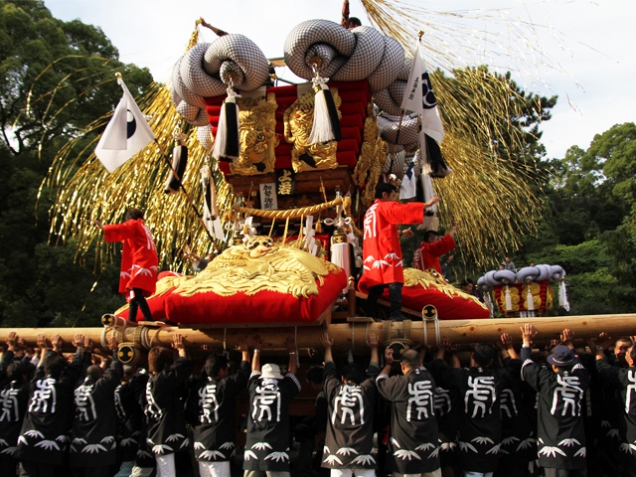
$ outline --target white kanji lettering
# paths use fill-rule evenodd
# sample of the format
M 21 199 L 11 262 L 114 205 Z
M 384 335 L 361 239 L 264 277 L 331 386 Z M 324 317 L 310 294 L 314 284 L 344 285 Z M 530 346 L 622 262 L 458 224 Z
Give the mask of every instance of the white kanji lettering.
M 270 380 L 274 382 L 263 383 L 255 388 L 256 396 L 254 397 L 252 419 L 257 422 L 265 420 L 265 416 L 267 416 L 267 421 L 271 422 L 273 419 L 273 415 L 271 407 L 274 403 L 277 403 L 277 407 L 276 422 L 280 422 L 281 406 L 280 392 L 278 386 L 278 382 L 275 380 Z
M 505 412 L 507 416 L 510 420 L 518 415 L 514 394 L 511 389 L 504 389 L 500 394 L 500 410 L 502 417 Z
M 352 425 L 356 425 L 356 405 L 359 406 L 360 424 L 364 424 L 364 409 L 362 392 L 361 387 L 357 385 L 354 386 L 346 385 L 341 388 L 339 395 L 334 399 L 334 409 L 332 415 L 332 423 L 335 423 L 339 410 L 341 414 L 340 424 L 344 424 L 348 416 Z
M 630 410 L 632 397 L 632 393 L 636 392 L 636 374 L 634 370 L 628 370 L 627 377 L 630 383 L 626 388 L 626 400 L 625 404 L 626 404 L 625 410 L 626 414 L 629 414 Z
M 217 385 L 213 382 L 209 382 L 198 391 L 199 397 L 199 406 L 201 410 L 199 417 L 200 423 L 213 423 L 218 421 L 218 413 L 219 405 L 216 397 Z M 215 414 L 212 421 L 212 411 Z
M 492 407 L 496 400 L 495 380 L 494 376 L 478 376 L 474 378 L 469 376 L 468 381 L 468 385 L 470 388 L 465 394 L 465 413 L 469 415 L 469 405 L 471 402 L 471 397 L 473 406 L 472 418 L 477 417 L 478 411 L 481 411 L 481 417 L 484 417 L 492 412 Z
M 94 388 L 94 384 L 83 384 L 74 390 L 74 398 L 76 409 L 76 417 L 79 421 L 88 422 L 96 419 L 97 415 L 95 404 L 92 394 Z
M 375 203 L 367 211 L 364 217 L 364 241 L 368 238 L 375 238 L 377 234 L 377 219 L 376 210 L 379 204 Z
M 6 421 L 9 422 L 19 422 L 19 416 L 18 401 L 17 397 L 19 392 L 19 388 L 8 388 L 0 391 L 0 406 L 2 409 L 2 413 L 0 416 L 0 422 Z M 13 417 L 11 416 L 13 411 Z
M 37 380 L 35 388 L 29 408 L 29 412 L 56 413 L 56 391 L 55 386 L 56 380 L 52 378 L 44 378 L 46 379 Z
M 584 398 L 584 391 L 580 386 L 579 378 L 575 376 L 557 374 L 557 383 L 561 386 L 554 388 L 552 406 L 550 411 L 552 415 L 556 415 L 559 405 L 559 403 L 562 399 L 563 407 L 561 412 L 561 416 L 566 416 L 569 408 L 571 417 L 580 417 L 581 413 L 581 404 Z
M 431 418 L 434 414 L 434 401 L 433 386 L 431 380 L 424 380 L 413 383 L 408 383 L 408 388 L 409 397 L 407 405 L 406 419 L 409 423 L 412 419 L 412 409 L 414 406 L 416 413 L 415 420 L 421 420 Z
M 434 403 L 435 415 L 442 416 L 448 414 L 452 409 L 452 403 L 449 390 L 439 387 L 435 387 Z
M 147 417 L 155 420 L 159 420 L 163 415 L 163 411 L 156 403 L 153 396 L 152 391 L 151 382 L 148 382 L 146 386 L 146 407 L 144 412 Z

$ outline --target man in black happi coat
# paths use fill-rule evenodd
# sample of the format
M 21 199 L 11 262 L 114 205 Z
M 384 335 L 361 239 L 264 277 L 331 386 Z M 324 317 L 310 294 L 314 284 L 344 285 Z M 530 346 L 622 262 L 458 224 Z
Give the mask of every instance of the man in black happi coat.
M 178 350 L 179 358 L 172 364 L 172 350 L 156 347 L 151 349 L 148 356 L 149 371 L 151 375 L 146 386 L 146 399 L 145 412 L 147 427 L 147 442 L 157 462 L 157 477 L 175 477 L 175 467 L 174 454 L 180 450 L 186 449 L 189 443 L 185 423 L 184 406 L 180 398 L 180 394 L 186 381 L 192 371 L 192 363 L 187 357 L 182 335 L 176 334 L 173 337 L 173 347 Z
M 48 344 L 44 336 L 38 336 L 38 345 L 42 351 L 41 359 L 29 388 L 30 397 L 26 414 L 18 440 L 17 457 L 20 461 L 20 477 L 53 477 L 56 467 L 62 464 L 66 445 L 72 407 L 73 387 L 82 369 L 82 353 L 78 352 L 70 366 L 60 355 L 62 348 L 62 341 L 60 335 L 54 335 L 51 339 L 53 350 L 48 349 Z
M 122 378 L 123 372 L 122 366 L 117 357 L 117 339 L 113 336 L 108 343 L 109 348 L 113 351 L 113 360 L 106 372 L 98 366 L 92 364 L 86 371 L 86 377 L 74 390 L 75 413 L 70 434 L 70 464 L 73 477 L 110 477 L 110 467 L 116 463 L 116 440 L 117 420 L 115 408 L 114 392 Z M 82 349 L 86 355 L 92 352 L 92 340 L 76 334 L 75 340 L 78 344 L 78 349 Z
M 297 367 L 295 343 L 293 339 L 288 338 L 286 344 L 289 355 L 288 373 L 283 377 L 277 364 L 268 364 L 264 365 L 261 372 L 260 357 L 261 341 L 254 350 L 252 365 L 252 371 L 247 387 L 249 395 L 249 409 L 246 440 L 244 456 L 244 477 L 290 477 L 289 452 L 290 448 L 289 417 L 289 404 L 302 388 L 295 375 Z
M 391 403 L 391 435 L 389 449 L 394 477 L 401 477 L 405 475 L 427 477 L 441 477 L 439 450 L 438 428 L 434 413 L 435 391 L 436 386 L 432 376 L 425 367 L 421 366 L 419 353 L 414 350 L 408 350 L 402 355 L 401 366 L 403 375 L 388 377 L 394 362 L 393 349 L 386 347 L 385 352 L 385 366 L 376 381 L 378 392 Z
M 636 337 L 632 337 L 631 345 L 625 354 L 627 368 L 614 366 L 608 363 L 602 347 L 591 341 L 590 348 L 596 350 L 596 366 L 602 383 L 616 384 L 620 389 L 621 402 L 618 409 L 620 413 L 619 432 L 621 442 L 620 449 L 623 462 L 624 475 L 631 477 L 636 477 Z
M 587 477 L 586 450 L 586 440 L 583 415 L 586 407 L 585 394 L 589 388 L 590 380 L 587 372 L 572 349 L 565 345 L 557 345 L 547 360 L 550 367 L 541 367 L 530 360 L 532 339 L 535 333 L 531 324 L 526 324 L 522 329 L 523 346 L 521 352 L 523 363 L 521 373 L 522 378 L 539 393 L 538 426 L 537 434 L 538 440 L 538 454 L 539 464 L 544 468 L 546 477 Z M 564 330 L 563 335 L 571 335 L 570 330 Z
M 502 389 L 510 387 L 513 374 L 518 374 L 520 362 L 516 360 L 510 361 L 505 368 L 492 368 L 495 352 L 492 346 L 485 344 L 478 344 L 471 355 L 471 368 L 449 368 L 443 360 L 445 351 L 453 345 L 447 340 L 443 340 L 436 359 L 431 365 L 431 370 L 441 386 L 458 389 L 460 400 L 458 430 L 459 462 L 465 475 L 472 477 L 482 476 L 490 477 L 497 468 L 502 439 L 502 424 L 500 410 Z M 508 351 L 513 358 L 517 357 L 511 342 Z
M 374 430 L 373 413 L 376 396 L 376 389 L 374 379 L 379 373 L 378 341 L 376 334 L 370 334 L 366 342 L 371 347 L 371 360 L 368 373 L 370 377 L 362 382 L 361 373 L 352 365 L 348 365 L 343 371 L 342 377 L 338 377 L 332 354 L 333 339 L 330 339 L 328 334 L 324 333 L 320 339 L 325 349 L 324 390 L 328 400 L 328 420 L 322 466 L 331 469 L 331 477 L 374 477 L 377 465 L 373 450 L 373 436 Z
M 3 355 L 0 364 L 0 476 L 9 476 L 14 477 L 17 473 L 17 461 L 14 456 L 17 448 L 17 443 L 26 410 L 29 397 L 29 385 L 28 378 L 34 368 L 27 359 L 23 361 L 17 358 L 16 354 L 19 350 L 19 338 L 15 332 L 10 332 L 6 341 L 7 349 Z
M 205 362 L 200 381 L 191 390 L 188 407 L 192 415 L 194 435 L 194 452 L 199 465 L 199 472 L 201 477 L 230 477 L 230 459 L 236 445 L 235 440 L 236 432 L 235 405 L 236 397 L 246 386 L 250 373 L 250 361 L 249 346 L 241 340 L 237 348 L 242 352 L 242 359 L 238 373 L 230 375 L 227 356 L 221 355 L 210 355 Z

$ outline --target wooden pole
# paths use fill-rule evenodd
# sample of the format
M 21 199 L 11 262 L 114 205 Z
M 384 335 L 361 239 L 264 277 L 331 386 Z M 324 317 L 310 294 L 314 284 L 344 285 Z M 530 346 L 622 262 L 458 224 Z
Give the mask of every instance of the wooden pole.
M 369 333 L 375 333 L 383 344 L 396 340 L 405 341 L 413 346 L 425 344 L 436 346 L 436 335 L 434 321 L 395 322 L 387 321 L 374 323 L 345 323 L 314 327 L 310 326 L 297 327 L 289 326 L 262 328 L 218 328 L 197 329 L 178 327 L 155 327 L 147 326 L 91 328 L 26 328 L 18 329 L 0 328 L 0 342 L 4 342 L 9 332 L 14 331 L 31 346 L 35 345 L 38 334 L 45 334 L 47 338 L 59 333 L 64 341 L 65 349 L 70 350 L 73 337 L 77 332 L 83 334 L 104 347 L 109 336 L 117 335 L 120 342 L 134 343 L 138 348 L 147 349 L 153 346 L 170 346 L 174 332 L 183 335 L 188 346 L 208 345 L 212 347 L 222 347 L 224 341 L 227 348 L 232 349 L 244 338 L 251 346 L 258 335 L 264 342 L 263 349 L 271 351 L 275 354 L 285 352 L 285 338 L 296 337 L 298 349 L 314 349 L 320 347 L 320 335 L 326 329 L 335 340 L 334 350 L 347 351 L 353 348 L 354 353 L 367 354 L 365 341 Z M 602 331 L 615 338 L 636 334 L 636 314 L 600 315 L 535 318 L 490 319 L 439 321 L 439 339 L 449 339 L 456 343 L 497 342 L 503 332 L 510 334 L 516 342 L 520 342 L 520 327 L 526 323 L 532 323 L 538 332 L 534 343 L 547 343 L 551 340 L 558 339 L 562 330 L 568 328 L 574 331 L 576 338 L 596 337 Z M 425 341 L 424 329 L 428 337 Z

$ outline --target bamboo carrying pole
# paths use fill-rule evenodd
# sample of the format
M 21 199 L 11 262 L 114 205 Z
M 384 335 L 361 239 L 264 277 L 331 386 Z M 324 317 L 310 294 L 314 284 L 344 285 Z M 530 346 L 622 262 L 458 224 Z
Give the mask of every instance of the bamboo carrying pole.
M 174 332 L 183 335 L 188 346 L 208 345 L 214 347 L 222 347 L 224 342 L 228 349 L 235 347 L 241 339 L 246 339 L 251 346 L 257 336 L 264 341 L 263 350 L 285 351 L 285 338 L 296 337 L 298 349 L 320 348 L 320 335 L 326 329 L 335 340 L 334 348 L 341 351 L 351 349 L 355 352 L 366 353 L 366 338 L 370 332 L 378 335 L 382 344 L 396 340 L 405 341 L 413 346 L 425 344 L 435 346 L 437 340 L 434 321 L 400 322 L 385 322 L 374 323 L 352 323 L 332 324 L 326 328 L 322 326 L 306 326 L 302 327 L 282 326 L 278 328 L 231 328 L 197 329 L 178 327 L 165 327 L 157 328 L 153 326 L 89 328 L 28 328 L 16 329 L 0 328 L 0 342 L 4 342 L 11 331 L 15 331 L 31 346 L 35 345 L 38 334 L 45 334 L 48 339 L 54 334 L 59 334 L 63 340 L 65 349 L 70 350 L 73 337 L 78 332 L 105 346 L 105 342 L 110 336 L 117 335 L 120 342 L 135 343 L 139 349 L 154 346 L 170 346 Z M 516 341 L 520 341 L 520 327 L 526 323 L 532 323 L 538 333 L 534 343 L 545 343 L 558 338 L 563 329 L 568 328 L 575 332 L 575 338 L 591 338 L 604 331 L 614 338 L 636 334 L 636 314 L 622 314 L 535 318 L 491 319 L 439 321 L 439 338 L 463 344 L 479 342 L 497 342 L 503 332 L 510 334 Z

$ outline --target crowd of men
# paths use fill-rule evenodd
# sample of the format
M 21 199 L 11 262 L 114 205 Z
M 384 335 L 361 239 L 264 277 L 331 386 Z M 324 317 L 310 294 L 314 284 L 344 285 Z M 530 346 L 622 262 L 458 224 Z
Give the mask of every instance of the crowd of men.
M 535 330 L 530 323 L 521 328 L 521 343 L 504 334 L 496 348 L 488 344 L 474 345 L 466 367 L 462 367 L 457 345 L 443 340 L 437 349 L 405 350 L 387 346 L 380 358 L 378 337 L 369 334 L 370 363 L 341 359 L 338 367 L 332 353 L 333 338 L 323 333 L 324 365 L 304 373 L 317 395 L 315 417 L 291 416 L 290 405 L 300 390 L 295 342 L 289 338 L 285 344 L 290 358 L 286 367 L 271 363 L 261 365 L 262 342 L 255 337 L 251 350 L 243 341 L 237 347 L 242 359 L 235 370 L 227 354 L 209 356 L 195 377 L 182 335 L 174 334 L 173 349 L 158 347 L 149 350 L 147 369 L 121 365 L 118 359 L 118 342 L 112 337 L 107 344 L 113 359 L 97 358 L 92 341 L 79 334 L 74 337 L 75 354 L 63 355 L 60 336 L 38 338 L 39 353 L 28 352 L 23 339 L 11 332 L 0 362 L 0 477 L 82 476 L 105 477 L 199 475 L 203 477 L 228 477 L 233 475 L 278 477 L 327 474 L 340 477 L 401 476 L 573 476 L 636 476 L 636 348 L 634 338 L 611 339 L 604 335 L 586 342 L 575 340 L 572 332 L 564 329 L 560 342 L 545 348 L 534 347 Z M 237 418 L 237 395 L 246 391 L 248 404 L 244 421 Z M 196 464 L 183 472 L 176 461 L 188 455 Z

